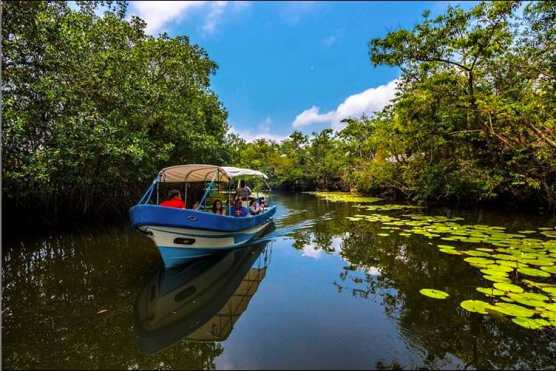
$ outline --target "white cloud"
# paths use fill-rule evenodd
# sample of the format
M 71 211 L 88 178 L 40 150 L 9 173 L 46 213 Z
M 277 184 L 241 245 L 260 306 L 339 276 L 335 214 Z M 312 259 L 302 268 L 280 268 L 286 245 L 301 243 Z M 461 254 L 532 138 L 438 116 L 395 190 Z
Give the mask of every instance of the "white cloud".
M 174 22 L 182 20 L 192 13 L 195 9 L 199 9 L 203 12 L 204 22 L 203 20 L 202 31 L 206 34 L 211 34 L 215 32 L 219 23 L 222 19 L 224 13 L 227 8 L 241 9 L 249 5 L 245 2 L 213 1 L 215 2 L 205 1 L 135 1 L 130 3 L 129 13 L 138 16 L 147 22 L 146 32 L 150 34 L 156 34 L 163 31 L 165 27 Z
M 324 251 L 318 247 L 316 242 L 313 235 L 313 237 L 309 243 L 303 246 L 302 251 L 302 256 L 303 256 L 318 260 L 324 255 Z M 334 250 L 325 254 L 339 255 L 342 249 L 343 237 L 333 237 L 329 246 Z
M 338 130 L 342 128 L 341 120 L 347 118 L 359 118 L 364 115 L 370 116 L 374 113 L 383 109 L 394 97 L 397 85 L 397 80 L 393 80 L 387 84 L 365 90 L 365 91 L 352 95 L 347 98 L 334 110 L 324 113 L 320 113 L 320 108 L 314 105 L 308 109 L 298 114 L 292 124 L 293 129 L 314 124 L 329 122 L 334 129 Z
M 130 13 L 136 15 L 145 20 L 147 24 L 146 31 L 147 33 L 154 34 L 161 31 L 162 27 L 172 22 L 183 18 L 195 8 L 198 8 L 205 5 L 205 1 L 138 1 L 130 3 Z
M 217 1 L 211 4 L 211 8 L 212 7 L 207 16 L 205 22 L 203 26 L 203 31 L 210 34 L 215 31 L 217 22 L 220 20 L 223 13 L 228 3 L 227 1 Z
M 306 126 L 317 123 L 329 122 L 335 119 L 335 112 L 331 111 L 325 114 L 320 114 L 320 110 L 318 106 L 313 106 L 308 109 L 297 115 L 292 125 L 295 128 Z
M 239 136 L 244 139 L 248 142 L 252 142 L 258 139 L 266 139 L 278 142 L 280 142 L 288 137 L 271 133 L 271 127 L 273 122 L 270 117 L 266 117 L 262 122 L 257 125 L 257 132 L 254 132 L 248 129 L 236 129 L 231 123 L 230 128 L 230 132 Z

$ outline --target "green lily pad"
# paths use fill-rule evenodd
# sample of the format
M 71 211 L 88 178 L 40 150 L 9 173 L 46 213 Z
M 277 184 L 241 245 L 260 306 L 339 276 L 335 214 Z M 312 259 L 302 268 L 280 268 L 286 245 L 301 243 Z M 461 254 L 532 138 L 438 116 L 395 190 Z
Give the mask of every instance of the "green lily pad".
M 454 255 L 462 255 L 462 253 L 454 249 L 439 249 L 439 251 L 447 254 Z
M 552 274 L 556 274 L 556 266 L 543 266 L 539 268 L 544 271 Z
M 512 299 L 514 301 L 520 304 L 535 308 L 539 307 L 543 307 L 545 303 L 541 300 L 526 296 L 526 293 L 522 294 L 520 294 L 508 293 L 508 297 Z
M 519 295 L 521 297 L 531 299 L 531 300 L 546 301 L 550 300 L 549 297 L 543 294 L 539 293 L 527 292 L 522 292 L 524 293 L 517 294 L 515 295 Z
M 556 312 L 548 311 L 541 311 L 540 316 L 547 319 L 556 321 Z M 545 309 L 543 308 L 536 308 L 539 309 Z
M 479 257 L 490 257 L 491 255 L 491 254 L 484 252 L 472 250 L 468 250 L 464 251 L 461 251 L 465 254 L 470 256 Z
M 495 283 L 493 286 L 498 289 L 505 292 L 519 293 L 523 293 L 524 291 L 525 290 L 521 287 L 510 283 Z
M 523 267 L 517 269 L 519 273 L 520 273 L 531 276 L 538 277 L 550 277 L 550 273 L 544 271 L 539 269 L 533 268 L 523 268 Z
M 449 295 L 449 294 L 443 291 L 434 289 L 422 289 L 419 291 L 422 295 L 435 299 L 445 299 L 450 296 Z
M 541 329 L 545 327 L 550 326 L 550 322 L 540 318 L 534 319 L 521 317 L 517 317 L 512 319 L 512 323 L 513 322 L 522 327 L 535 330 Z
M 493 288 L 477 287 L 476 290 L 488 296 L 500 296 L 504 295 L 504 291 Z
M 534 315 L 535 311 L 531 310 L 520 305 L 508 303 L 503 303 L 499 302 L 492 306 L 492 309 L 504 314 L 511 316 L 520 317 L 530 317 Z
M 556 297 L 556 287 L 541 287 L 541 290 L 548 293 L 550 295 L 554 297 L 555 295 Z
M 545 258 L 542 254 L 543 258 L 531 259 L 524 260 L 521 262 L 526 263 L 531 265 L 540 266 L 542 270 L 544 267 L 548 268 L 552 267 L 552 268 L 556 269 L 556 266 L 554 266 L 554 261 L 553 259 Z M 537 256 L 541 256 L 539 253 Z
M 504 272 L 508 273 L 513 271 L 513 268 L 512 268 L 508 266 L 495 264 L 492 264 L 487 266 L 487 269 L 492 270 L 501 271 L 499 272 Z
M 471 257 L 469 258 L 465 258 L 464 261 L 475 264 L 486 264 L 484 265 L 492 264 L 493 262 L 492 260 L 484 258 L 476 257 Z
M 478 248 L 475 250 L 486 252 L 493 252 L 496 250 L 489 248 Z
M 487 310 L 489 310 L 493 308 L 494 307 L 490 304 L 486 302 L 478 300 L 465 300 L 460 303 L 460 306 L 467 311 L 472 312 L 474 312 L 482 314 L 487 314 Z
M 317 197 L 322 198 L 328 201 L 335 202 L 347 202 L 366 203 L 370 203 L 375 202 L 380 200 L 379 198 L 356 195 L 348 193 L 338 192 L 306 192 L 312 194 Z
M 455 249 L 455 247 L 450 245 L 445 245 L 441 244 L 436 246 L 439 248 L 446 249 Z
M 490 281 L 498 283 L 507 283 L 511 282 L 510 279 L 502 276 L 484 275 L 483 278 Z
M 507 277 L 508 273 L 507 272 L 491 269 L 485 268 L 487 269 L 482 269 L 480 270 L 483 274 L 493 276 Z

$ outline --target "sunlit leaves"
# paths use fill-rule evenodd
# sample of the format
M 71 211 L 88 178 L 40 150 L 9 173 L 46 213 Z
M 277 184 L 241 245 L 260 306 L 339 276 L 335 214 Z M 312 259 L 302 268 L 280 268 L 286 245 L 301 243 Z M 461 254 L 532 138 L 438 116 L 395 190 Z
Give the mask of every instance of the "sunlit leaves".
M 449 294 L 443 291 L 435 289 L 422 289 L 418 291 L 423 295 L 434 299 L 445 299 L 450 296 L 449 295 Z

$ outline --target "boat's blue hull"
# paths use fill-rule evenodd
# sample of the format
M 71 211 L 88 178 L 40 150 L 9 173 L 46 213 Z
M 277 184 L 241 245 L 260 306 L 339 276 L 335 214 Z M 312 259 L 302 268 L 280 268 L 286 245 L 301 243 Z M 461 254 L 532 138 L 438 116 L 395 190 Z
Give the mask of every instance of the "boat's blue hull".
M 130 216 L 133 226 L 153 240 L 159 249 L 161 256 L 166 267 L 173 267 L 181 264 L 191 259 L 225 251 L 242 246 L 264 232 L 270 224 L 272 217 L 276 211 L 276 206 L 270 207 L 263 213 L 258 215 L 245 217 L 236 217 L 224 216 L 195 210 L 170 208 L 151 205 L 136 205 L 130 209 Z

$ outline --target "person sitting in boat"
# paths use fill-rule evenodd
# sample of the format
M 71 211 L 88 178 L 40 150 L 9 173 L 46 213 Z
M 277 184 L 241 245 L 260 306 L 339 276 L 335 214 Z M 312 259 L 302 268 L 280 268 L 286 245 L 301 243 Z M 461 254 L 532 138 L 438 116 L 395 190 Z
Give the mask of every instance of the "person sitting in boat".
M 257 200 L 259 207 L 262 213 L 266 207 L 266 205 L 264 197 L 259 197 L 259 199 Z
M 234 201 L 234 206 L 232 209 L 232 215 L 238 217 L 243 217 L 248 216 L 249 213 L 247 208 L 242 206 L 242 202 L 240 198 L 236 197 Z
M 168 199 L 164 201 L 160 202 L 160 206 L 178 208 L 185 208 L 185 203 L 182 199 L 180 190 L 174 189 L 173 189 L 168 192 Z
M 236 192 L 236 196 L 240 197 L 243 206 L 246 207 L 248 206 L 248 201 L 250 196 L 252 192 L 251 190 L 246 184 L 244 180 L 240 180 L 239 186 Z
M 212 208 L 212 212 L 219 215 L 226 215 L 226 211 L 222 204 L 222 202 L 218 199 L 216 199 L 213 203 Z
M 262 210 L 261 210 L 257 201 L 255 198 L 251 198 L 249 202 L 249 211 L 251 215 L 255 215 L 259 214 Z

